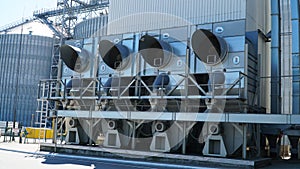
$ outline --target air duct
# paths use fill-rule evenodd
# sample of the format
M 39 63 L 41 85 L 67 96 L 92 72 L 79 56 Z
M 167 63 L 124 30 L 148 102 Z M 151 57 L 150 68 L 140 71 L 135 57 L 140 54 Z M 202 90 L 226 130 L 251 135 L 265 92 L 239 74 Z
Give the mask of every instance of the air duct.
M 281 82 L 280 84 L 281 78 L 281 73 L 280 52 L 280 26 L 280 0 L 271 0 L 271 14 L 272 26 L 271 39 L 272 37 L 271 46 L 271 78 L 271 113 L 274 114 L 280 114 L 281 110 Z
M 152 36 L 148 35 L 145 35 L 141 37 L 139 41 L 139 51 L 142 56 L 147 63 L 153 67 L 158 68 L 164 67 L 165 66 L 169 63 L 172 56 L 172 50 L 171 46 L 167 43 L 163 41 L 159 40 Z
M 155 89 L 162 88 L 167 88 L 169 84 L 170 80 L 170 78 L 168 74 L 166 73 L 161 73 L 163 74 L 159 74 L 156 78 L 153 84 L 153 88 Z
M 222 38 L 215 35 L 211 32 L 207 30 L 201 29 L 199 29 L 193 33 L 191 41 L 192 43 L 192 47 L 196 56 L 203 62 L 209 65 L 215 65 L 221 62 L 226 56 L 228 52 L 228 46 L 225 40 Z
M 111 88 L 113 78 L 111 76 L 106 82 L 103 87 L 104 89 L 105 94 L 108 95 L 109 95 L 109 92 Z
M 153 93 L 150 95 L 155 96 L 165 96 L 169 87 L 170 78 L 168 74 L 164 73 L 162 73 L 157 76 L 153 83 Z M 164 98 L 150 98 L 149 101 L 150 102 L 152 111 L 163 111 L 167 110 L 167 108 L 168 100 Z
M 217 71 L 213 72 L 210 74 L 209 75 L 208 88 L 209 92 L 215 91 L 214 90 L 214 88 L 220 87 L 224 85 L 225 81 L 225 75 L 223 71 Z
M 300 73 L 299 56 L 300 49 L 299 48 L 300 41 L 299 34 L 300 36 L 299 23 L 300 20 L 299 15 L 299 0 L 291 0 L 291 4 L 292 24 L 292 58 L 293 80 L 293 104 L 292 113 L 295 114 L 299 114 L 299 108 L 300 100 L 299 96 L 300 90 L 300 81 L 299 77 Z
M 111 68 L 115 70 L 121 70 L 125 68 L 128 64 L 129 63 L 129 59 L 128 57 L 130 53 L 128 48 L 125 46 L 121 44 L 115 44 L 111 42 L 108 40 L 103 40 L 99 42 L 99 52 L 104 62 Z
M 82 73 L 88 70 L 90 66 L 90 55 L 88 51 L 84 49 L 82 49 L 69 45 L 62 45 L 60 48 L 61 59 L 62 59 L 67 66 L 68 67 L 72 70 L 79 73 Z

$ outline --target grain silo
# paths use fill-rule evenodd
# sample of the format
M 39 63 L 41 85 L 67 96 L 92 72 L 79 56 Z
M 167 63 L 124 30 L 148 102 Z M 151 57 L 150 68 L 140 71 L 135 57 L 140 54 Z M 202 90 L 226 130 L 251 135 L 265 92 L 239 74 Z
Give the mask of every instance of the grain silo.
M 108 20 L 108 16 L 105 14 L 103 14 L 103 15 L 85 20 L 77 24 L 74 29 L 74 39 L 79 39 L 88 38 L 92 37 L 105 35 L 107 31 L 106 27 Z
M 37 93 L 38 83 L 40 79 L 48 79 L 50 74 L 52 51 L 53 53 L 53 34 L 47 26 L 37 21 L 28 21 L 19 26 L 5 30 L 0 36 L 0 62 L 1 66 L 0 77 L 0 121 L 13 121 L 20 122 L 26 126 L 30 126 L 34 122 L 33 117 L 37 108 Z

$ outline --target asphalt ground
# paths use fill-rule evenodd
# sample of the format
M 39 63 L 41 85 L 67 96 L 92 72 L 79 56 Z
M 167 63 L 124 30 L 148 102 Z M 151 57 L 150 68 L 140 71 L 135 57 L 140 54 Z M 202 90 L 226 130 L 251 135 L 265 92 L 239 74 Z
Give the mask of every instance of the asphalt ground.
M 39 145 L 31 143 L 27 144 L 20 144 L 17 142 L 0 142 L 0 169 L 58 169 L 176 169 L 197 169 L 213 169 L 213 168 L 193 166 L 185 166 L 181 165 L 167 164 L 138 161 L 123 160 L 117 159 L 102 158 L 81 156 L 42 152 L 39 151 Z
M 168 169 L 173 169 L 177 168 L 184 169 L 215 169 L 220 167 L 211 167 L 191 166 L 172 164 L 146 162 L 104 158 L 82 156 L 61 154 L 54 153 L 44 152 L 39 151 L 39 146 L 38 141 L 32 140 L 28 140 L 29 144 L 19 144 L 18 139 L 14 142 L 3 142 L 3 136 L 0 139 L 0 169 L 8 169 L 6 168 L 15 169 L 103 169 Z M 300 160 L 288 160 L 274 159 L 269 166 L 262 168 L 265 169 L 300 169 Z

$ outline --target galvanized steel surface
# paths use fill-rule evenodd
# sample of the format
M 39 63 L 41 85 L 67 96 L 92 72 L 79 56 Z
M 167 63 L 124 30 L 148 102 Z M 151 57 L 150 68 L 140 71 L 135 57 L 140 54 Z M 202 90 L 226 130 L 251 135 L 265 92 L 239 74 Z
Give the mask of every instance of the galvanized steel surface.
M 32 114 L 34 114 L 37 108 L 37 89 L 39 80 L 49 78 L 51 63 L 51 59 L 53 44 L 53 39 L 48 37 L 29 35 L 22 35 L 22 39 L 20 34 L 9 34 L 5 35 L 0 35 L 0 75 L 0 119 L 3 121 L 13 121 L 13 107 L 16 106 L 16 121 L 28 126 L 31 122 Z M 17 100 L 15 99 L 17 93 Z
M 293 52 L 292 51 L 292 44 L 294 44 L 292 41 L 292 29 L 294 33 L 298 31 L 294 31 L 294 28 L 292 28 L 291 9 L 290 11 L 291 5 L 291 1 L 283 0 L 281 0 L 281 23 L 282 21 L 281 28 L 281 53 L 282 75 L 284 76 L 288 76 L 292 74 L 292 58 L 290 57 Z M 294 93 L 293 95 L 297 95 L 295 93 L 298 93 L 292 91 L 293 89 L 291 81 L 292 81 L 292 77 L 286 77 L 282 78 L 281 86 L 282 90 L 282 97 L 285 99 L 282 99 L 282 114 L 291 114 L 293 110 L 292 109 L 292 98 L 293 100 L 291 93 Z M 297 43 L 296 45 L 295 43 L 296 47 L 295 53 L 297 53 Z M 298 105 L 299 107 L 299 99 L 295 106 Z M 294 110 L 299 111 L 299 108 L 295 109 Z M 296 7 L 298 5 L 292 5 Z
M 74 39 L 79 39 L 88 38 L 92 37 L 105 35 L 107 31 L 107 27 L 108 17 L 107 15 L 102 15 L 98 17 L 85 20 L 76 25 L 74 29 Z
M 299 96 L 300 88 L 299 77 L 300 71 L 299 58 L 300 50 L 299 46 L 300 40 L 300 34 L 299 36 L 300 26 L 299 21 L 300 17 L 299 10 L 300 12 L 299 1 L 295 0 L 292 0 L 291 3 L 291 17 L 292 31 L 293 29 L 292 36 L 292 62 L 293 62 L 292 66 L 290 65 L 288 66 L 292 67 L 293 77 L 293 90 L 292 94 L 293 98 L 293 107 L 292 114 L 300 114 L 299 110 L 300 94 Z
M 169 27 L 184 26 L 188 22 L 195 24 L 213 23 L 231 20 L 246 19 L 246 0 L 172 0 L 129 0 L 123 1 L 115 0 L 111 0 L 109 10 L 109 34 L 114 34 L 156 29 Z

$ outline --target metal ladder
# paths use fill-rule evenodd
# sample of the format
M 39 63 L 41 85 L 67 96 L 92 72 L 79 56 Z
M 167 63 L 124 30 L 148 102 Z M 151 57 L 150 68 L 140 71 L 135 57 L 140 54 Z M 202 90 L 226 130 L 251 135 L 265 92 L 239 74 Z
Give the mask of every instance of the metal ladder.
M 40 87 L 40 95 L 38 99 L 37 98 L 38 103 L 38 107 L 36 113 L 36 120 L 35 124 L 39 126 L 39 143 L 42 138 L 44 138 L 46 141 L 46 127 L 49 108 L 49 101 L 47 100 L 49 87 L 46 83 L 41 83 L 39 87 Z

